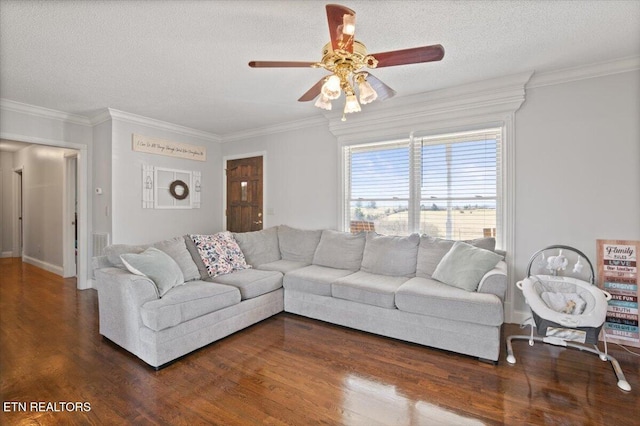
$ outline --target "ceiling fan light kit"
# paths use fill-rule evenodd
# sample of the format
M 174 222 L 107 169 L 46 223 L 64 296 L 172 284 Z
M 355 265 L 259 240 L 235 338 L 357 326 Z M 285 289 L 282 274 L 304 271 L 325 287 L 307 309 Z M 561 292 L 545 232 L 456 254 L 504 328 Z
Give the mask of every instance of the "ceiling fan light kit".
M 331 101 L 339 98 L 341 94 L 345 93 L 345 104 L 342 120 L 346 121 L 346 114 L 361 111 L 361 104 L 367 104 L 377 100 L 384 100 L 393 97 L 396 92 L 371 74 L 361 70 L 368 69 L 442 60 L 445 51 L 441 45 L 436 45 L 385 52 L 369 55 L 364 44 L 354 39 L 355 31 L 355 11 L 340 5 L 328 4 L 326 8 L 331 40 L 323 48 L 321 62 L 250 61 L 249 66 L 255 68 L 286 67 L 302 67 L 323 68 L 331 73 L 320 80 L 297 101 L 304 102 L 318 98 L 314 105 L 325 110 L 332 110 Z

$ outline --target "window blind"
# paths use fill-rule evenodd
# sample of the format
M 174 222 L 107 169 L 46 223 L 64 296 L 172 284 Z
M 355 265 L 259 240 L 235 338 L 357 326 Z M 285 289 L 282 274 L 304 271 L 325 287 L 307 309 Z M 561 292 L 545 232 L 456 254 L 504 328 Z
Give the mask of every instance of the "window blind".
M 345 179 L 345 218 L 351 230 L 374 229 L 380 233 L 401 235 L 416 232 L 449 239 L 471 239 L 489 235 L 494 236 L 500 227 L 500 210 L 501 130 L 497 128 L 470 132 L 432 136 L 399 141 L 344 147 Z
M 500 129 L 490 129 L 482 131 L 425 138 L 421 140 L 421 151 L 420 232 L 443 238 L 463 240 L 496 235 L 499 218 L 498 204 L 501 163 L 500 146 Z

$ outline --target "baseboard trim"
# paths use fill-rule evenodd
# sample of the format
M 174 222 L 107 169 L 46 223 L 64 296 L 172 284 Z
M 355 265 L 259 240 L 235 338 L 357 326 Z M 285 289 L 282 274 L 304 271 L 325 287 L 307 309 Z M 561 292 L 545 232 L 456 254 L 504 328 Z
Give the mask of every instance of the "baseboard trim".
M 16 257 L 13 255 L 13 251 L 5 251 L 0 253 L 0 258 L 7 258 Z
M 55 274 L 63 277 L 63 268 L 60 266 L 54 265 L 35 258 L 29 256 L 23 255 L 22 259 L 24 263 L 25 262 Z

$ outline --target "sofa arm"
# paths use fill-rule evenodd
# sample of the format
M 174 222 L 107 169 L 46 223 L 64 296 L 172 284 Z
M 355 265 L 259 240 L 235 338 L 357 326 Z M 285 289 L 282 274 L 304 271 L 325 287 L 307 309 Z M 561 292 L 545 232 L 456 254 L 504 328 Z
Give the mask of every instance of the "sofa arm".
M 148 301 L 155 300 L 159 298 L 155 284 L 147 277 L 139 276 L 117 268 L 103 268 L 95 271 L 98 294 L 100 329 L 102 335 L 135 354 L 139 354 L 139 332 L 142 322 L 140 311 L 142 305 Z
M 494 294 L 499 297 L 502 302 L 504 302 L 507 288 L 507 266 L 504 261 L 500 261 L 495 267 L 484 275 L 479 284 L 477 292 L 484 293 Z

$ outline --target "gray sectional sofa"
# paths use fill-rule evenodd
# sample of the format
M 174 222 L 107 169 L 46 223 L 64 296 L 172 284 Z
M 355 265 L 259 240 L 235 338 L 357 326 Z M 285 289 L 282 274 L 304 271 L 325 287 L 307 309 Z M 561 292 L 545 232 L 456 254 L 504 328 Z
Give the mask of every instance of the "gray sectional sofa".
M 503 304 L 507 286 L 506 265 L 501 254 L 494 251 L 495 239 L 487 238 L 462 243 L 414 234 L 406 237 L 379 235 L 373 232 L 353 234 L 329 230 L 302 230 L 282 225 L 255 232 L 232 234 L 232 240 L 242 252 L 244 266 L 224 274 L 212 274 L 203 260 L 203 253 L 189 235 L 145 246 L 111 245 L 105 255 L 93 259 L 99 301 L 100 333 L 154 367 L 158 368 L 188 353 L 278 313 L 284 311 L 360 330 L 493 361 L 498 361 L 500 350 L 500 331 L 503 320 Z M 136 269 L 130 264 L 135 262 L 148 272 Z

